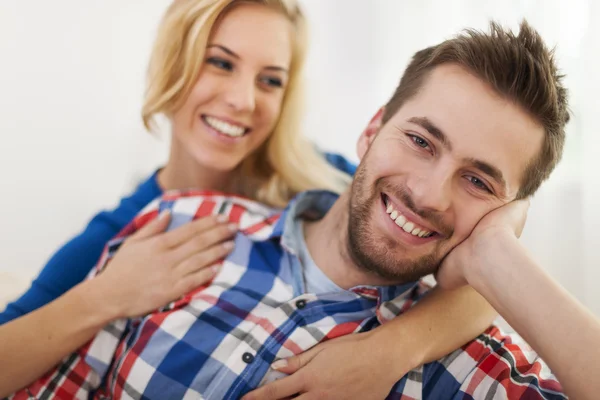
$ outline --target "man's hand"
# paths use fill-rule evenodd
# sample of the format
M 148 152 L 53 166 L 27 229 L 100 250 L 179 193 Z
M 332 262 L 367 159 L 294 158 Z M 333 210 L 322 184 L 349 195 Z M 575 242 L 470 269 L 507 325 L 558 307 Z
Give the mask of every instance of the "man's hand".
M 386 350 L 381 343 L 377 346 L 373 331 L 365 333 L 352 334 L 323 343 L 308 351 L 293 357 L 275 362 L 272 367 L 277 370 L 290 375 L 262 387 L 244 396 L 241 400 L 270 400 L 287 399 L 299 395 L 298 399 L 306 400 L 315 399 L 385 399 L 394 385 L 407 371 L 395 371 L 393 364 L 386 360 Z
M 481 219 L 467 239 L 451 251 L 446 257 L 436 275 L 436 279 L 439 285 L 446 289 L 453 289 L 466 284 L 472 284 L 471 280 L 476 279 L 480 268 L 485 268 L 485 260 L 493 260 L 502 250 L 502 237 L 511 236 L 519 238 L 525 225 L 529 203 L 529 199 L 511 202 L 491 212 Z

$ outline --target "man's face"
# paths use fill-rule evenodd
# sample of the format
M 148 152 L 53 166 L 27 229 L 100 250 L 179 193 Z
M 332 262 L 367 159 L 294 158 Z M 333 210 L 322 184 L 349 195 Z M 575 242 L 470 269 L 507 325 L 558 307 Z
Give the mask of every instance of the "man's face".
M 351 189 L 348 248 L 353 259 L 364 268 L 394 282 L 407 282 L 436 271 L 443 258 L 455 247 L 467 238 L 480 219 L 491 211 L 513 200 L 519 190 L 524 169 L 540 151 L 544 133 L 543 128 L 518 106 L 498 96 L 491 88 L 459 66 L 448 64 L 434 69 L 416 95 L 405 103 L 375 135 L 362 137 L 358 152 L 362 159 Z

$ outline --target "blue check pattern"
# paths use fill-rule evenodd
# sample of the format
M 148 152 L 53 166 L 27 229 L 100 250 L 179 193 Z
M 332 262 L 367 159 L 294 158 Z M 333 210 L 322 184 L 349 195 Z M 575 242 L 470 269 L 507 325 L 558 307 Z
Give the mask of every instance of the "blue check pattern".
M 331 193 L 318 191 L 302 193 L 281 213 L 241 198 L 206 192 L 169 193 L 148 206 L 121 235 L 109 244 L 93 276 L 100 273 L 124 239 L 157 216 L 160 210 L 170 208 L 173 214 L 172 229 L 193 219 L 217 213 L 226 215 L 241 226 L 233 253 L 224 260 L 221 271 L 213 281 L 178 300 L 141 318 L 116 321 L 106 327 L 89 343 L 35 383 L 15 394 L 12 398 L 181 399 L 237 399 L 255 388 L 283 376 L 269 367 L 274 361 L 303 352 L 327 340 L 349 334 L 368 331 L 406 311 L 425 295 L 429 288 L 421 282 L 390 287 L 358 286 L 347 291 L 318 295 L 306 293 L 296 246 L 290 236 L 291 221 L 300 216 L 318 217 L 324 215 L 338 197 Z M 564 399 L 560 385 L 537 355 L 516 337 L 504 335 L 494 326 L 478 338 L 440 360 L 423 366 L 400 378 L 387 399 L 489 399 L 504 398 L 527 399 Z

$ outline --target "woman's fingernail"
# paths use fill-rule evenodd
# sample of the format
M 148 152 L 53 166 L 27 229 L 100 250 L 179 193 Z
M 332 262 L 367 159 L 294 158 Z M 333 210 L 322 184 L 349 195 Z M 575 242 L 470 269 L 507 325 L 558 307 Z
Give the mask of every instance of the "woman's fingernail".
M 278 370 L 287 366 L 288 364 L 288 363 L 286 359 L 281 359 L 275 362 L 271 365 L 272 369 L 277 370 Z
M 234 245 L 234 242 L 232 241 L 228 241 L 223 243 L 223 247 L 228 250 L 229 250 L 233 249 Z
M 220 223 L 224 223 L 228 221 L 228 217 L 224 215 L 220 215 L 217 217 L 217 221 Z
M 211 268 L 214 274 L 216 274 L 220 271 L 222 267 L 221 264 L 216 264 L 211 267 Z
M 159 214 L 158 219 L 161 220 L 165 218 L 170 214 L 170 210 L 168 209 L 163 209 Z
M 229 224 L 228 227 L 230 231 L 235 232 L 238 230 L 238 226 L 239 225 L 231 223 L 233 224 Z

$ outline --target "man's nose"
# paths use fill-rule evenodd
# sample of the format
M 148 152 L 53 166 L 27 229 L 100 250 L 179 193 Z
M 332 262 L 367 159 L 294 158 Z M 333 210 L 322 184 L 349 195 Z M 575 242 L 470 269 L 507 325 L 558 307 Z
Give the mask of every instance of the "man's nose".
M 448 210 L 452 203 L 452 175 L 447 169 L 441 166 L 433 170 L 431 170 L 427 173 L 415 174 L 408 182 L 408 187 L 410 191 L 416 207 L 419 209 L 437 212 L 444 212 Z

